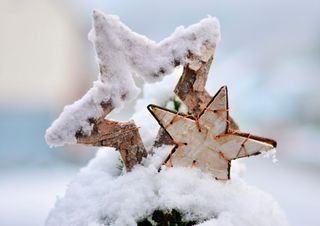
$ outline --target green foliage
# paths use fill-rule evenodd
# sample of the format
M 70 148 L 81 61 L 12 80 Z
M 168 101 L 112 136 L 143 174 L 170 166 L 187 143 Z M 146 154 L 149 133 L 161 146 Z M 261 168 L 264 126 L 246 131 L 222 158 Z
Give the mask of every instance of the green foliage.
M 175 95 L 172 99 L 174 106 L 174 110 L 178 112 L 180 108 L 181 104 L 181 103 L 177 98 Z
M 154 222 L 150 222 L 148 219 L 144 219 L 141 221 L 139 221 L 137 225 L 140 226 L 191 226 L 196 224 L 196 222 L 192 221 L 185 221 L 182 219 L 182 215 L 176 210 L 174 208 L 171 212 L 160 210 L 155 210 L 152 215 L 152 221 Z
M 121 157 L 119 157 L 117 167 L 118 168 L 121 173 L 124 167 L 124 163 Z

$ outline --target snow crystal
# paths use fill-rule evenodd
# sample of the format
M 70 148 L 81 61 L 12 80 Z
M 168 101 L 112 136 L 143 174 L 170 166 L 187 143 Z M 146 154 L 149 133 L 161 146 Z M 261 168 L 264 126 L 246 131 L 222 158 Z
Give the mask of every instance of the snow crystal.
M 167 151 L 162 148 L 156 150 L 156 161 L 150 159 L 146 167 L 136 166 L 132 172 L 122 175 L 117 165 L 119 154 L 110 148 L 100 150 L 96 156 L 87 167 L 83 169 L 70 185 L 66 192 L 65 197 L 57 200 L 55 207 L 49 215 L 46 224 L 47 226 L 66 225 L 111 225 L 115 226 L 136 225 L 136 222 L 152 214 L 155 209 L 169 210 L 174 208 L 181 212 L 187 220 L 197 220 L 202 226 L 248 226 L 252 225 L 267 226 L 271 225 L 276 226 L 287 225 L 286 218 L 273 198 L 268 194 L 248 185 L 238 177 L 234 177 L 230 181 L 224 182 L 214 180 L 210 175 L 206 174 L 195 168 L 170 168 L 164 169 L 158 173 L 159 156 L 163 156 L 160 152 Z
M 97 59 L 100 69 L 100 74 L 99 78 L 85 96 L 71 105 L 66 107 L 57 119 L 47 131 L 45 136 L 47 143 L 51 146 L 59 146 L 69 143 L 76 143 L 75 135 L 79 131 L 86 135 L 90 134 L 92 127 L 88 119 L 101 117 L 103 113 L 101 105 L 102 102 L 111 102 L 114 107 L 119 107 L 126 101 L 134 100 L 140 91 L 135 85 L 132 75 L 136 74 L 148 82 L 160 81 L 164 76 L 172 73 L 178 61 L 182 66 L 186 61 L 186 57 L 189 52 L 199 55 L 201 46 L 205 43 L 211 47 L 215 47 L 220 39 L 219 26 L 217 19 L 209 17 L 193 25 L 186 28 L 182 27 L 177 28 L 173 34 L 161 42 L 156 43 L 132 31 L 120 21 L 118 17 L 107 15 L 94 10 L 93 17 L 93 29 L 89 34 L 89 38 L 93 43 L 96 50 Z

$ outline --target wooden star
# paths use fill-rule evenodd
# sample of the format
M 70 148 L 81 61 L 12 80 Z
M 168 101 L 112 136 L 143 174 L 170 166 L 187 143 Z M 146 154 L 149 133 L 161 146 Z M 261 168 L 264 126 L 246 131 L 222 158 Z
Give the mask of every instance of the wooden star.
M 243 157 L 260 154 L 261 152 L 268 151 L 276 147 L 276 142 L 273 140 L 252 135 L 248 133 L 243 133 L 229 128 L 229 117 L 228 96 L 227 87 L 223 86 L 217 93 L 201 113 L 196 117 L 184 115 L 155 105 L 149 105 L 148 109 L 156 119 L 162 128 L 164 128 L 173 141 L 175 145 L 170 155 L 166 161 L 166 165 L 173 166 L 198 167 L 203 171 L 212 173 L 216 179 L 226 180 L 230 178 L 230 173 L 231 161 Z

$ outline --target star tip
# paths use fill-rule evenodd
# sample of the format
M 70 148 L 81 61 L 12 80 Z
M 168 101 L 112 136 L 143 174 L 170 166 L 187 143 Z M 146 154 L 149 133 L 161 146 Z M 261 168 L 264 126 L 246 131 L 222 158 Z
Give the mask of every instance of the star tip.
M 153 104 L 149 104 L 147 107 L 147 108 L 149 111 L 153 111 L 153 109 L 157 106 Z
M 277 141 L 276 141 L 272 139 L 264 138 L 266 143 L 267 143 L 273 147 L 270 149 L 275 149 L 277 146 Z
M 227 91 L 227 85 L 223 85 L 221 88 L 221 90 L 223 90 Z
M 221 86 L 221 87 L 216 94 L 217 95 L 220 93 L 224 93 L 222 92 L 227 93 L 228 92 L 227 85 L 225 85 Z

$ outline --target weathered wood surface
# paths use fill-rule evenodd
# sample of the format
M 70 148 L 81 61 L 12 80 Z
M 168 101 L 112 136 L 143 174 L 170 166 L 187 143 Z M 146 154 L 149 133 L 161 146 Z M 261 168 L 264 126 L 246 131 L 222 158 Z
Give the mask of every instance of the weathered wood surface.
M 212 48 L 206 45 L 203 45 L 202 51 L 200 56 L 190 54 L 188 57 L 188 63 L 184 66 L 182 74 L 175 88 L 174 92 L 180 99 L 188 108 L 193 116 L 196 117 L 202 112 L 212 98 L 212 96 L 206 91 L 205 87 L 207 80 L 210 68 L 213 61 L 215 52 L 215 48 Z M 154 144 L 155 147 L 159 147 L 163 144 L 168 144 L 172 145 L 174 144 L 164 129 L 160 128 Z M 230 122 L 230 129 L 239 130 L 238 126 L 232 118 L 229 118 Z

